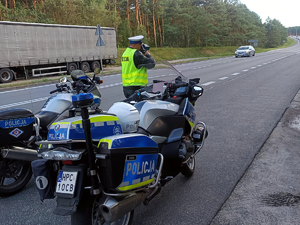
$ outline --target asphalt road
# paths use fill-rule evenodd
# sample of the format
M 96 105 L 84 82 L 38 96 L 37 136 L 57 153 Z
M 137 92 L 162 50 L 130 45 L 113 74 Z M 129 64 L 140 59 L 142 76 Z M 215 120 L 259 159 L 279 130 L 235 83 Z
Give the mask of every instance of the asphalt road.
M 204 92 L 203 96 L 198 100 L 196 105 L 197 119 L 205 122 L 210 130 L 204 149 L 196 156 L 196 173 L 188 180 L 180 175 L 167 184 L 160 193 L 147 207 L 143 205 L 136 209 L 133 223 L 137 225 L 170 224 L 209 224 L 218 212 L 223 204 L 228 198 L 243 175 L 252 162 L 254 157 L 260 150 L 300 87 L 299 73 L 297 69 L 300 57 L 300 46 L 298 44 L 289 48 L 258 54 L 254 57 L 246 58 L 238 58 L 230 57 L 184 64 L 176 66 L 186 77 L 191 78 L 200 77 Z M 56 216 L 51 213 L 55 207 L 55 200 L 47 200 L 43 203 L 39 201 L 39 197 L 32 180 L 22 192 L 7 198 L 0 198 L 0 222 L 6 224 L 70 224 L 70 218 Z M 54 85 L 50 85 L 22 90 L 13 90 L 1 92 L 0 111 L 12 107 L 27 107 L 37 112 L 49 95 L 49 91 L 55 89 Z M 120 74 L 103 77 L 104 83 L 100 89 L 102 96 L 102 107 L 105 111 L 115 102 L 123 98 Z M 172 75 L 165 74 L 163 70 L 151 70 L 149 74 L 150 80 L 155 79 L 172 78 Z M 35 99 L 34 103 L 27 104 L 28 99 Z M 17 103 L 13 106 L 9 104 Z

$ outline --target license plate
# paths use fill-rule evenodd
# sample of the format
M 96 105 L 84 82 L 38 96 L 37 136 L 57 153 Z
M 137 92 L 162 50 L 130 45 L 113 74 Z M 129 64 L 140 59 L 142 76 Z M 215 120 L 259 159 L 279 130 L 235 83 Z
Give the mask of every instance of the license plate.
M 76 184 L 77 176 L 78 172 L 71 172 L 63 171 L 59 171 L 59 173 L 56 188 L 56 193 L 69 194 L 74 194 Z

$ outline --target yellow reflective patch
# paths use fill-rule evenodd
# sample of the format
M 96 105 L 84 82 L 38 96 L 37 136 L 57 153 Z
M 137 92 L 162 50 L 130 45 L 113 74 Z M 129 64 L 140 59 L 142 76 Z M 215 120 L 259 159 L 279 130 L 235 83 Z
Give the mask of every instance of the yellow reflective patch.
M 118 118 L 115 116 L 98 116 L 96 117 L 91 117 L 90 120 L 91 123 L 99 122 L 114 121 L 118 121 Z M 79 121 L 74 121 L 70 124 L 74 125 L 77 124 L 82 124 L 82 120 L 77 120 Z
M 101 139 L 98 144 L 98 148 L 102 142 L 104 142 L 108 143 L 108 148 L 110 149 L 111 148 L 112 140 L 108 139 Z
M 152 179 L 136 184 L 123 187 L 119 187 L 117 188 L 121 191 L 125 191 L 140 187 L 151 183 L 153 181 L 153 177 Z
M 122 78 L 125 79 L 130 79 L 130 78 L 138 76 L 142 78 L 140 79 L 146 78 L 146 80 L 148 76 L 146 75 L 148 74 L 138 73 L 132 73 L 130 74 L 122 74 Z
M 94 117 L 90 118 L 90 121 L 93 122 L 98 122 L 113 121 L 118 121 L 118 118 L 115 116 L 96 116 L 98 117 Z
M 194 125 L 194 122 L 193 124 L 190 120 L 189 123 L 191 127 L 192 129 Z
M 55 122 L 57 123 L 52 123 L 51 125 L 64 124 L 69 124 L 69 122 Z

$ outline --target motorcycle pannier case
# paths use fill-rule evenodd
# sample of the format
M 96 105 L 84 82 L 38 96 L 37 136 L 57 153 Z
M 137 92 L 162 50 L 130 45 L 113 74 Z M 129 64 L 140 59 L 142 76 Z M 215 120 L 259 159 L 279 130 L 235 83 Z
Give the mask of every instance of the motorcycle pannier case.
M 124 134 L 120 135 L 110 136 L 100 140 L 98 147 L 96 156 L 98 165 L 100 168 L 100 178 L 104 188 L 111 192 L 125 192 L 148 185 L 153 181 L 156 170 L 159 149 L 157 144 L 153 140 L 146 136 L 141 134 Z
M 8 110 L 2 111 L 0 113 L 0 146 L 2 146 L 8 144 L 12 144 L 21 141 L 28 140 L 32 134 L 33 132 L 34 116 L 30 110 L 24 109 L 10 109 L 12 110 Z

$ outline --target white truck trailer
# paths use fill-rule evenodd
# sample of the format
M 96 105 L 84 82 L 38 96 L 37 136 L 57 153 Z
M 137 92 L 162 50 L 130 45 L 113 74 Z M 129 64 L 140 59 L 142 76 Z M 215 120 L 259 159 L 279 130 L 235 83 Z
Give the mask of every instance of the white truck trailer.
M 100 55 L 100 49 L 96 45 L 98 38 L 95 34 L 97 27 L 87 26 L 62 25 L 16 22 L 0 21 L 0 83 L 7 83 L 20 78 L 26 79 L 30 77 L 43 76 L 57 74 L 69 73 L 76 69 L 80 69 L 86 72 L 93 71 L 96 67 L 100 68 L 101 64 L 100 60 L 102 59 L 102 65 L 115 63 L 117 56 L 116 33 L 114 28 L 102 27 L 103 35 L 100 35 L 106 46 L 101 46 L 101 58 Z

